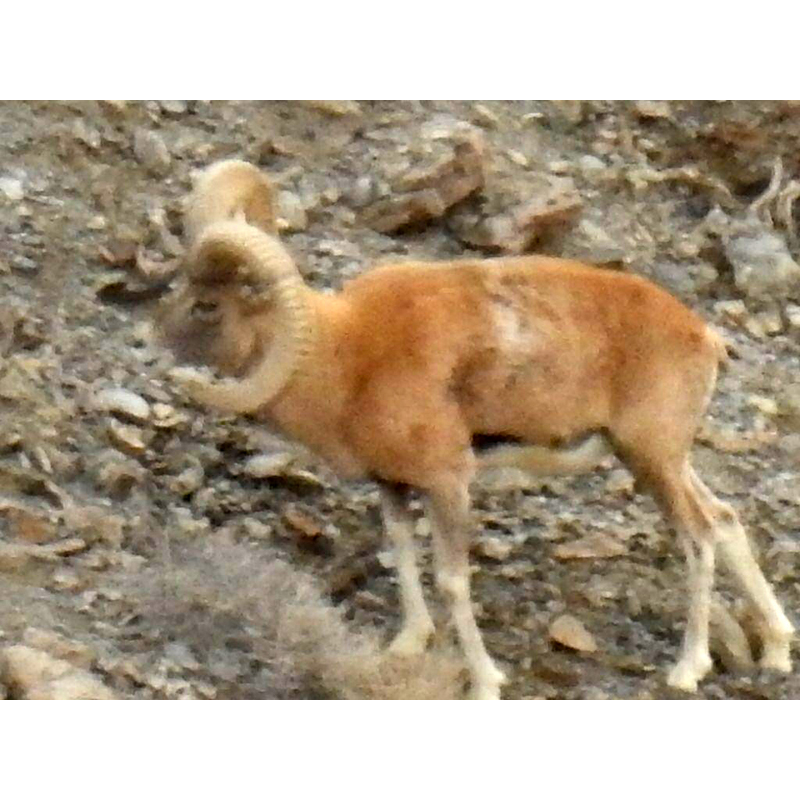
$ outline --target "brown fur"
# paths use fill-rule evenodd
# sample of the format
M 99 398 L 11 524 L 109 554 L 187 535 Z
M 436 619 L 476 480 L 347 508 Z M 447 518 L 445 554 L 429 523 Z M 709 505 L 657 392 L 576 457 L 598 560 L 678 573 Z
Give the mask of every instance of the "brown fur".
M 320 336 L 306 368 L 262 414 L 278 423 L 290 436 L 303 440 L 350 475 L 371 476 L 428 489 L 442 471 L 469 462 L 472 434 L 504 434 L 545 446 L 570 441 L 589 431 L 605 430 L 623 448 L 646 436 L 683 448 L 693 436 L 713 384 L 718 356 L 715 340 L 704 322 L 670 295 L 640 278 L 555 259 L 529 257 L 453 264 L 406 264 L 381 267 L 348 284 L 338 296 L 312 295 Z M 653 423 L 642 427 L 642 414 Z

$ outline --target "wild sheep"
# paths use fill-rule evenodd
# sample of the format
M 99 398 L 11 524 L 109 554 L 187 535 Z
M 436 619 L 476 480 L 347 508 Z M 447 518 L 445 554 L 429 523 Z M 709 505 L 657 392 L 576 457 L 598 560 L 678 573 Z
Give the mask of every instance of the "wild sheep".
M 375 268 L 329 296 L 306 286 L 288 251 L 251 210 L 267 207 L 268 182 L 252 167 L 230 162 L 211 166 L 215 193 L 231 193 L 209 204 L 225 211 L 193 228 L 181 285 L 159 315 L 164 338 L 181 358 L 217 368 L 227 379 L 219 381 L 185 369 L 180 378 L 196 402 L 230 412 L 250 413 L 315 451 L 344 476 L 378 481 L 386 531 L 396 550 L 404 622 L 390 649 L 401 654 L 424 650 L 434 627 L 420 583 L 405 489 L 412 487 L 425 496 L 433 530 L 436 583 L 446 599 L 469 670 L 475 698 L 498 699 L 504 677 L 486 651 L 471 608 L 468 567 L 470 483 L 481 465 L 516 464 L 541 473 L 589 470 L 608 452 L 614 451 L 654 496 L 677 531 L 688 562 L 689 612 L 680 658 L 668 674 L 669 685 L 691 692 L 710 669 L 709 622 L 716 547 L 758 614 L 763 638 L 761 666 L 789 672 L 792 627 L 753 556 L 745 532 L 732 508 L 717 499 L 696 474 L 690 463 L 691 444 L 711 396 L 725 345 L 694 312 L 644 278 L 561 259 L 536 256 L 430 263 L 401 263 Z M 472 446 L 478 436 L 516 442 L 480 456 Z

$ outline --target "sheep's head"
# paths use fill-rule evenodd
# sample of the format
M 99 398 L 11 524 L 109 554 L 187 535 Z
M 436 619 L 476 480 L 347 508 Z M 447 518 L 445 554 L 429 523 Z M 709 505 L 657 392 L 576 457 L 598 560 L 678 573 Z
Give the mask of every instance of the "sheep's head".
M 179 372 L 191 396 L 199 402 L 227 411 L 251 412 L 271 401 L 296 373 L 308 350 L 311 339 L 311 316 L 306 289 L 290 255 L 275 237 L 242 221 L 227 221 L 213 223 L 205 228 L 186 257 L 179 287 L 163 304 L 158 316 L 158 325 L 164 341 L 181 361 L 209 366 L 233 380 L 206 381 L 197 373 Z

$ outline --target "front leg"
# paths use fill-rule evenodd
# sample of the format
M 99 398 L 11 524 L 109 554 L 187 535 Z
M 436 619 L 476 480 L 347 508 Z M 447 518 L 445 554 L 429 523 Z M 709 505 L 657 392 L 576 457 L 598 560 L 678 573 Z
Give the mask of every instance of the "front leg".
M 408 509 L 405 489 L 396 485 L 382 484 L 381 489 L 382 513 L 385 531 L 394 548 L 400 588 L 400 594 L 403 613 L 403 621 L 401 629 L 389 647 L 389 653 L 405 656 L 418 655 L 424 651 L 434 631 L 434 625 L 426 605 L 421 584 L 414 543 L 414 520 Z
M 448 602 L 451 616 L 469 669 L 474 699 L 500 699 L 500 686 L 507 681 L 505 676 L 496 666 L 486 650 L 474 616 L 471 601 L 468 556 L 470 531 L 468 483 L 455 482 L 448 484 L 444 482 L 434 490 L 428 490 L 433 527 L 434 546 L 437 585 Z

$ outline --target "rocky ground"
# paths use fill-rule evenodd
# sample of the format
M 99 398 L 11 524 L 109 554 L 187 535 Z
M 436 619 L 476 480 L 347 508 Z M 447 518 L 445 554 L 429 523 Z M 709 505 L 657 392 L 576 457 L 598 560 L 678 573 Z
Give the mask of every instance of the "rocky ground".
M 180 250 L 181 204 L 194 170 L 222 157 L 239 156 L 262 166 L 279 185 L 282 233 L 311 285 L 331 288 L 386 258 L 537 252 L 575 256 L 649 276 L 680 296 L 724 333 L 732 354 L 696 449 L 697 468 L 713 489 L 737 507 L 789 616 L 800 623 L 798 512 L 800 439 L 800 275 L 794 176 L 800 174 L 800 107 L 797 103 L 401 102 L 170 103 L 4 103 L 0 105 L 0 598 L 0 697 L 259 698 L 310 697 L 459 697 L 464 673 L 445 632 L 427 656 L 411 663 L 385 659 L 379 650 L 398 625 L 397 589 L 387 546 L 381 541 L 375 488 L 343 483 L 303 452 L 244 419 L 212 416 L 184 403 L 165 376 L 168 360 L 149 335 L 150 287 Z M 474 603 L 488 646 L 512 678 L 504 696 L 512 698 L 659 698 L 680 696 L 664 687 L 663 672 L 676 655 L 685 611 L 684 565 L 676 542 L 650 499 L 635 494 L 630 475 L 612 462 L 590 476 L 542 481 L 513 472 L 489 474 L 475 487 Z M 704 698 L 800 698 L 800 675 L 736 674 L 718 647 L 718 668 L 698 692 Z M 719 590 L 735 613 L 744 615 L 723 578 Z M 428 564 L 427 527 L 420 520 L 419 543 Z

